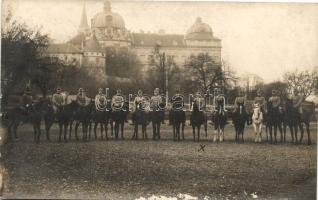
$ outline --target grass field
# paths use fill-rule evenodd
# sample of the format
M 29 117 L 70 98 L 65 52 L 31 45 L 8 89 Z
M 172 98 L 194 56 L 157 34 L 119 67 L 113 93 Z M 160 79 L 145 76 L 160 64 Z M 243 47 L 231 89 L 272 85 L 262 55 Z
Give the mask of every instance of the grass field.
M 253 143 L 253 135 L 252 127 L 248 127 L 245 134 L 245 144 L 235 144 L 233 126 L 228 124 L 225 131 L 225 143 L 212 143 L 212 127 L 209 126 L 207 139 L 204 133 L 201 134 L 202 142 L 192 142 L 192 130 L 186 126 L 186 141 L 178 142 L 172 141 L 171 127 L 163 124 L 161 141 L 146 140 L 131 141 L 132 129 L 131 125 L 126 125 L 125 132 L 126 141 L 116 141 L 112 138 L 106 141 L 92 139 L 88 142 L 76 141 L 57 143 L 57 126 L 53 127 L 51 134 L 52 142 L 47 142 L 43 133 L 42 140 L 39 144 L 34 144 L 32 130 L 30 125 L 24 125 L 19 128 L 19 139 L 2 146 L 2 160 L 4 176 L 4 183 L 3 198 L 82 198 L 135 199 L 152 198 L 160 196 L 183 199 L 185 194 L 201 199 L 250 199 L 254 198 L 269 199 L 287 198 L 292 199 L 316 199 L 317 124 L 311 124 L 313 145 L 290 145 L 290 134 L 287 132 L 287 143 L 272 145 L 267 143 L 257 144 Z M 199 151 L 200 144 L 205 145 L 205 151 Z M 148 126 L 148 137 L 152 136 L 150 126 Z M 307 135 L 303 141 L 307 142 Z

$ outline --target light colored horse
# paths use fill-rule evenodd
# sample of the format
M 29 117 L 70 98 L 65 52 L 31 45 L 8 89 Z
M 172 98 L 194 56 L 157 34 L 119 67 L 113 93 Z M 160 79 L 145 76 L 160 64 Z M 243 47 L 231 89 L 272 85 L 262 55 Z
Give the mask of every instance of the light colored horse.
M 254 104 L 254 106 L 252 118 L 252 123 L 254 128 L 255 136 L 255 141 L 256 143 L 261 142 L 262 138 L 262 134 L 263 118 L 263 114 L 260 108 L 260 105 L 258 104 Z

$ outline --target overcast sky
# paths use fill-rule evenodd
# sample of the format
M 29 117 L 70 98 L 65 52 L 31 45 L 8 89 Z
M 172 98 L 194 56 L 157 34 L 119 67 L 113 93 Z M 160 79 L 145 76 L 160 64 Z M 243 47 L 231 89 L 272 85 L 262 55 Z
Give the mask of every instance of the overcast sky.
M 136 32 L 140 30 L 156 32 L 160 29 L 164 29 L 168 33 L 184 34 L 193 23 L 197 17 L 201 17 L 203 21 L 211 26 L 215 36 L 222 40 L 222 59 L 240 74 L 248 72 L 257 74 L 264 78 L 266 82 L 279 80 L 285 71 L 297 69 L 311 69 L 318 65 L 318 4 L 280 3 L 227 3 L 205 2 L 179 2 L 139 1 L 111 1 L 113 11 L 118 13 L 124 18 L 127 29 Z M 32 26 L 42 27 L 42 31 L 49 34 L 57 43 L 66 41 L 76 34 L 80 19 L 84 1 L 68 0 L 4 0 L 3 9 L 6 9 L 9 2 L 15 18 L 23 21 Z M 103 11 L 103 1 L 85 0 L 89 24 L 91 18 L 97 13 Z

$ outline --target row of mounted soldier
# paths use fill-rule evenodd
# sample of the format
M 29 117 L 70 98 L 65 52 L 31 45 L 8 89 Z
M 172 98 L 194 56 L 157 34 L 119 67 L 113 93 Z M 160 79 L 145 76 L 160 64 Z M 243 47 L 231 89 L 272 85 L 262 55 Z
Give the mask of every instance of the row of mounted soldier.
M 75 136 L 78 140 L 77 132 L 78 126 L 82 123 L 83 133 L 83 139 L 90 137 L 91 124 L 95 122 L 94 129 L 95 138 L 98 124 L 101 126 L 101 137 L 105 128 L 106 138 L 109 124 L 111 127 L 111 132 L 113 135 L 113 122 L 114 126 L 115 137 L 117 139 L 120 131 L 123 139 L 124 123 L 128 122 L 127 117 L 129 112 L 131 112 L 132 125 L 135 125 L 133 138 L 138 140 L 138 125 L 141 125 L 143 138 L 147 137 L 146 127 L 151 121 L 153 126 L 153 139 L 160 139 L 160 125 L 164 122 L 165 110 L 169 110 L 169 124 L 173 125 L 173 138 L 177 140 L 184 139 L 184 128 L 186 120 L 186 112 L 187 108 L 184 102 L 185 98 L 181 93 L 180 88 L 168 101 L 164 95 L 160 95 L 159 88 L 156 88 L 152 96 L 144 95 L 142 90 L 138 90 L 136 95 L 129 94 L 127 99 L 118 89 L 112 98 L 109 97 L 109 89 L 104 90 L 99 88 L 98 93 L 93 100 L 87 97 L 84 90 L 80 88 L 75 99 L 74 99 L 60 88 L 52 95 L 52 99 L 43 104 L 40 102 L 36 105 L 33 100 L 29 86 L 27 87 L 22 98 L 22 106 L 15 110 L 16 114 L 12 114 L 11 120 L 9 124 L 9 137 L 11 137 L 11 127 L 16 137 L 16 129 L 20 120 L 14 120 L 14 115 L 22 114 L 21 119 L 35 121 L 37 120 L 37 114 L 44 113 L 45 128 L 47 135 L 47 139 L 49 139 L 49 130 L 53 123 L 57 121 L 60 128 L 59 140 L 61 140 L 62 132 L 64 132 L 64 140 L 71 139 L 72 125 L 75 122 Z M 305 119 L 301 104 L 305 99 L 295 91 L 286 98 L 283 105 L 281 98 L 278 95 L 276 90 L 272 90 L 272 96 L 266 101 L 262 93 L 259 89 L 253 103 L 252 113 L 246 111 L 246 97 L 241 92 L 235 100 L 233 111 L 229 113 L 233 121 L 235 132 L 235 139 L 244 141 L 243 136 L 246 124 L 253 124 L 255 135 L 255 142 L 262 142 L 262 128 L 264 123 L 270 134 L 270 141 L 277 142 L 277 129 L 281 134 L 281 141 L 286 141 L 286 126 L 290 128 L 293 144 L 298 142 L 297 132 L 299 127 L 301 134 L 300 143 L 303 137 L 303 124 L 306 125 L 308 136 L 308 143 L 311 143 L 310 138 L 309 125 L 310 119 Z M 224 139 L 224 128 L 228 120 L 228 112 L 225 105 L 226 100 L 220 89 L 216 89 L 213 94 L 208 93 L 203 95 L 199 91 L 194 95 L 189 95 L 189 105 L 187 110 L 191 112 L 190 119 L 190 125 L 193 129 L 193 140 L 200 140 L 200 127 L 203 125 L 207 137 L 207 132 L 209 113 L 211 113 L 212 117 L 211 121 L 214 126 L 213 141 L 218 141 L 222 142 Z M 35 140 L 38 141 L 41 133 L 40 122 L 33 122 L 35 136 Z

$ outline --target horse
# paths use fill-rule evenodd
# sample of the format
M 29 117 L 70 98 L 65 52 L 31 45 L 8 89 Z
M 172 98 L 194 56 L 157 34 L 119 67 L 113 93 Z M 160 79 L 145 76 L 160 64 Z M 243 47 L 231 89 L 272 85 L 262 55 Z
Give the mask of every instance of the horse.
M 12 129 L 13 131 L 14 136 L 16 139 L 18 138 L 17 131 L 18 126 L 22 123 L 30 123 L 33 125 L 34 139 L 34 140 L 37 144 L 40 140 L 41 130 L 41 123 L 43 115 L 42 111 L 43 109 L 44 102 L 41 98 L 38 102 L 32 104 L 25 107 L 26 108 L 17 107 L 13 109 L 8 111 L 7 115 L 8 119 L 8 140 L 12 140 Z M 48 135 L 47 136 L 47 140 L 49 140 L 50 139 Z
M 199 107 L 196 102 L 194 102 L 193 107 L 193 109 L 190 118 L 191 123 L 193 131 L 193 141 L 196 141 L 195 138 L 196 133 L 195 132 L 195 128 L 197 128 L 197 141 L 199 141 L 200 139 L 200 134 L 201 124 L 202 126 L 205 122 L 205 116 L 203 112 L 203 111 L 200 110 Z
M 301 144 L 303 139 L 304 131 L 303 125 L 305 125 L 306 130 L 307 134 L 307 143 L 309 146 L 312 142 L 311 143 L 310 128 L 310 124 L 311 118 L 315 111 L 315 107 L 314 103 L 312 103 L 307 106 L 303 106 L 302 104 L 302 113 L 298 114 L 300 115 L 300 119 L 301 123 L 300 122 L 301 136 L 299 142 Z
M 68 96 L 64 96 L 66 104 L 60 106 L 56 106 L 56 112 L 54 112 L 53 106 L 51 100 L 47 100 L 43 110 L 44 114 L 44 118 L 45 128 L 47 135 L 49 135 L 50 129 L 55 122 L 57 122 L 59 127 L 59 142 L 61 142 L 62 134 L 64 131 L 64 141 L 67 142 L 67 135 L 68 127 L 70 127 L 69 138 L 70 141 L 71 137 L 71 126 L 73 118 L 73 115 L 75 111 L 77 106 L 76 102 L 72 100 L 68 103 Z
M 255 143 L 261 143 L 262 139 L 262 135 L 263 119 L 263 113 L 260 108 L 259 105 L 260 104 L 254 104 L 253 112 L 252 117 L 252 123 L 254 128 L 255 138 Z
M 184 130 L 186 119 L 186 115 L 184 110 L 180 107 L 173 106 L 170 111 L 169 116 L 170 123 L 172 124 L 173 128 L 173 140 L 177 140 L 180 141 L 180 130 L 181 128 L 182 137 L 183 141 L 185 139 L 184 134 Z
M 119 134 L 119 128 L 121 132 L 121 139 L 124 139 L 124 125 L 127 118 L 127 116 L 129 112 L 129 104 L 128 102 L 124 102 L 122 106 L 123 107 L 116 108 L 115 106 L 112 110 L 112 112 L 111 116 L 115 124 L 114 130 L 115 134 L 115 138 L 117 141 Z
M 297 131 L 298 133 L 298 128 L 300 125 L 300 120 L 301 119 L 297 118 L 297 112 L 293 105 L 293 103 L 292 99 L 286 99 L 285 103 L 284 116 L 284 130 L 283 128 L 284 135 L 285 135 L 287 131 L 287 127 L 289 127 L 290 133 L 291 133 L 292 143 L 298 142 Z
M 75 136 L 76 140 L 79 140 L 77 132 L 79 125 L 82 124 L 82 129 L 83 135 L 82 139 L 85 140 L 89 139 L 87 138 L 91 123 L 92 110 L 94 103 L 91 99 L 89 103 L 89 104 L 85 106 L 82 106 L 78 104 L 77 103 L 76 110 L 74 113 L 75 127 Z
M 98 101 L 102 101 L 104 102 L 99 102 L 98 107 L 94 106 L 92 114 L 92 121 L 94 124 L 94 135 L 96 140 L 97 138 L 97 129 L 98 125 L 100 125 L 101 131 L 101 138 L 103 141 L 103 132 L 105 128 L 105 138 L 108 139 L 108 124 L 110 124 L 112 130 L 111 115 L 111 111 L 112 113 L 111 106 L 111 101 L 104 99 L 105 100 L 101 99 Z M 89 132 L 89 139 L 91 135 L 89 130 Z
M 215 143 L 218 139 L 221 143 L 224 139 L 224 128 L 227 122 L 227 114 L 223 104 L 219 104 L 218 106 L 212 114 L 212 121 L 214 125 L 214 130 L 215 130 L 213 138 L 213 140 Z
M 149 122 L 149 113 L 146 112 L 145 108 L 143 108 L 142 103 L 141 101 L 137 106 L 134 115 L 134 133 L 132 137 L 132 139 L 138 140 L 138 126 L 141 125 L 142 131 L 142 137 L 143 139 L 147 139 L 147 131 L 146 133 L 147 126 Z
M 249 116 L 245 109 L 244 104 L 238 103 L 238 108 L 233 112 L 232 117 L 233 122 L 235 130 L 235 141 L 238 142 L 239 142 L 240 137 L 239 139 L 240 134 L 241 136 L 241 141 L 244 142 L 244 134 L 245 124 L 249 125 Z
M 273 103 L 269 101 L 267 104 L 267 109 L 268 111 L 266 116 L 267 122 L 266 120 L 266 125 L 269 130 L 270 136 L 270 143 L 273 143 L 273 129 L 274 131 L 274 143 L 277 143 L 277 130 L 278 128 L 282 135 L 281 126 L 283 118 L 279 110 L 280 109 L 275 109 L 272 104 Z M 281 134 L 281 139 L 283 138 Z
M 164 109 L 161 109 L 164 107 L 164 103 L 161 103 L 151 111 L 150 112 L 150 116 L 152 124 L 153 130 L 153 140 L 157 140 L 156 139 L 160 140 L 160 130 L 161 124 L 164 119 Z

